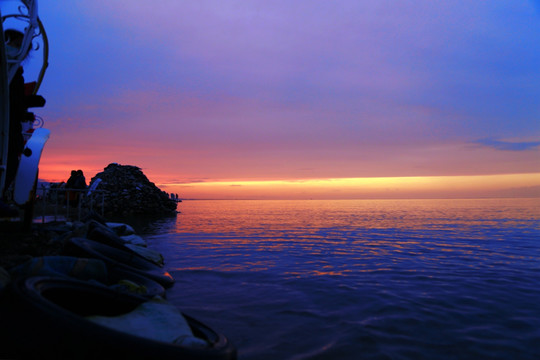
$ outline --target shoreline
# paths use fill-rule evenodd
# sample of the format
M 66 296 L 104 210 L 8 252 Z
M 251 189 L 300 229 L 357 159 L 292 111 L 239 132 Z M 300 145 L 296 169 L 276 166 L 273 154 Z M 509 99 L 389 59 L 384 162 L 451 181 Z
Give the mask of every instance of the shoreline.
M 0 358 L 36 358 L 46 354 L 59 358 L 78 358 L 82 348 L 88 358 L 118 357 L 125 356 L 132 358 L 180 358 L 198 356 L 231 360 L 236 359 L 236 347 L 224 336 L 196 319 L 184 314 L 180 309 L 167 300 L 166 291 L 174 286 L 175 280 L 166 269 L 163 254 L 147 247 L 146 241 L 127 223 L 112 222 L 94 213 L 80 221 L 33 223 L 30 230 L 25 230 L 20 222 L 0 223 L 0 311 L 3 322 L 0 331 L 7 343 L 0 351 Z M 27 347 L 29 340 L 33 347 Z
M 41 222 L 42 217 L 51 219 L 56 215 L 48 212 L 42 215 L 37 211 L 29 230 L 25 229 L 22 221 L 6 221 L 0 222 L 0 268 L 9 269 L 33 258 L 44 256 L 53 256 L 62 255 L 65 245 L 71 237 L 85 237 L 88 230 L 88 223 L 93 220 L 103 224 L 107 222 L 126 222 L 121 218 L 111 220 L 94 212 L 88 214 L 79 220 L 74 220 L 66 219 L 64 214 L 59 214 L 58 219 L 54 221 Z

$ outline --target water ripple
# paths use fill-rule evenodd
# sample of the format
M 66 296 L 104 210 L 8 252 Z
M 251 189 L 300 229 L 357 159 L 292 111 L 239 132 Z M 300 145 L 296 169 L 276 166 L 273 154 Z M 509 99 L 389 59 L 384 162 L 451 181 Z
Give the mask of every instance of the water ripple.
M 240 359 L 493 359 L 539 359 L 540 354 L 540 209 L 535 200 L 488 200 L 285 202 L 183 202 L 183 214 L 177 219 L 150 224 L 145 236 L 150 246 L 165 254 L 167 263 L 177 281 L 167 296 L 183 309 L 227 334 L 239 348 Z

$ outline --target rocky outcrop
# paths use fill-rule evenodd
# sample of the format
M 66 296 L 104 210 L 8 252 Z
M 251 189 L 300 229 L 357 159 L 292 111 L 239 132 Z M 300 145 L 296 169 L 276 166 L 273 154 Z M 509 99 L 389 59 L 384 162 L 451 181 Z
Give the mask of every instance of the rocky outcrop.
M 101 172 L 97 174 L 91 179 L 90 186 L 98 179 L 102 179 L 96 190 L 104 191 L 104 213 L 107 215 L 131 215 L 135 214 L 148 215 L 169 215 L 176 214 L 177 201 L 171 199 L 167 193 L 161 190 L 144 175 L 140 168 L 134 166 L 111 163 Z

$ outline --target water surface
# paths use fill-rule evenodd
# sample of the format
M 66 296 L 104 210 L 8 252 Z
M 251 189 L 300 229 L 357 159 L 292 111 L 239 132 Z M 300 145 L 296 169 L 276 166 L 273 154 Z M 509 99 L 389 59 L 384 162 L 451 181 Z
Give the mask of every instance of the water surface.
M 164 254 L 167 267 L 178 282 L 168 293 L 168 298 L 182 309 L 223 333 L 237 345 L 241 359 L 539 359 L 540 353 L 540 199 L 484 199 L 476 200 L 209 201 L 185 201 L 178 206 L 182 213 L 176 218 L 153 222 L 142 230 L 151 247 Z

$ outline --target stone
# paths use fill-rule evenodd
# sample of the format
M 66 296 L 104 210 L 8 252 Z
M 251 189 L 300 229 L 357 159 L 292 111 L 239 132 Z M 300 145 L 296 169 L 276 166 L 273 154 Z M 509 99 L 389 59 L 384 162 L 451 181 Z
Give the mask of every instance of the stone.
M 104 192 L 104 212 L 106 216 L 131 215 L 173 215 L 177 213 L 177 202 L 171 199 L 168 194 L 157 187 L 154 183 L 149 181 L 140 168 L 132 165 L 123 165 L 115 163 L 111 163 L 101 172 L 95 175 L 91 180 L 90 185 L 98 179 L 101 179 L 97 190 Z

